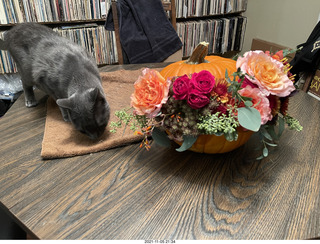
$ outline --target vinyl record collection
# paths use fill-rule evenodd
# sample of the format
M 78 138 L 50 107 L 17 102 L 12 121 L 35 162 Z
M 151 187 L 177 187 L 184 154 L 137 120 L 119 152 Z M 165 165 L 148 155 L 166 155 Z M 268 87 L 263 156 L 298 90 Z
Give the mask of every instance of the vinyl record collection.
M 7 51 L 0 50 L 0 74 L 9 73 L 15 73 L 17 72 L 17 68 L 16 65 L 11 56 Z M 4 35 L 4 32 L 0 32 L 0 39 L 3 39 Z
M 211 0 L 176 0 L 176 6 L 177 18 L 197 17 L 226 14 L 241 12 L 246 10 L 247 4 L 247 0 L 217 0 L 213 1 Z
M 0 0 L 0 24 L 4 24 L 28 22 L 43 22 L 64 21 L 85 20 L 100 19 L 106 17 L 107 10 L 110 6 L 110 0 Z
M 114 32 L 105 30 L 104 26 L 100 25 L 92 24 L 86 24 L 79 26 L 65 26 L 52 29 L 60 35 L 67 38 L 84 47 L 92 56 L 96 61 L 97 65 L 106 64 L 112 64 L 118 62 L 118 57 L 116 47 L 115 35 Z M 0 74 L 5 73 L 13 73 L 17 72 L 15 63 L 8 52 L 0 50 Z M 5 32 L 0 32 L 0 38 L 3 39 L 3 33 Z
M 98 65 L 107 64 L 112 64 L 118 62 L 118 57 L 116 48 L 116 44 L 115 33 L 112 31 L 106 31 L 104 27 L 105 26 L 92 24 L 86 24 L 88 25 L 76 26 L 77 27 L 72 26 L 68 26 L 64 27 L 54 28 L 54 31 L 58 32 L 58 34 L 69 39 L 70 39 L 79 45 L 85 48 L 88 52 L 92 54 L 93 57 Z
M 204 41 L 209 42 L 208 51 L 209 54 L 222 54 L 226 52 L 233 51 L 239 51 L 242 49 L 245 30 L 247 21 L 246 17 L 241 16 L 225 18 L 202 20 L 181 22 L 177 23 L 177 32 L 183 44 L 182 52 L 184 57 L 190 56 L 193 50 L 199 42 Z

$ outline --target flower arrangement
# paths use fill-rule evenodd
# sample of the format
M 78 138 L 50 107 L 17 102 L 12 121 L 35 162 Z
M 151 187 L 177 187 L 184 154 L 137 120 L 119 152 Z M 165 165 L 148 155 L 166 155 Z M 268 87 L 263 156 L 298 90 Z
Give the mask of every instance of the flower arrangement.
M 236 64 L 237 71 L 230 75 L 226 69 L 225 78 L 217 78 L 206 70 L 174 77 L 164 78 L 158 71 L 146 68 L 142 71 L 142 75 L 138 78 L 134 85 L 135 90 L 131 96 L 131 108 L 115 112 L 119 121 L 110 123 L 111 132 L 115 132 L 119 128 L 123 126 L 129 126 L 135 133 L 144 136 L 140 146 L 149 149 L 151 144 L 150 136 L 161 145 L 170 145 L 172 140 L 179 142 L 181 146 L 176 150 L 181 151 L 189 149 L 197 140 L 200 135 L 207 135 L 224 136 L 227 141 L 237 141 L 240 131 L 260 132 L 263 148 L 261 158 L 268 156 L 268 146 L 276 146 L 275 142 L 279 139 L 286 125 L 291 129 L 299 131 L 303 129 L 297 120 L 288 114 L 288 108 L 289 98 L 297 91 L 294 82 L 294 77 L 290 72 L 290 67 L 285 57 L 286 50 L 274 53 L 259 51 L 249 51 L 237 59 Z

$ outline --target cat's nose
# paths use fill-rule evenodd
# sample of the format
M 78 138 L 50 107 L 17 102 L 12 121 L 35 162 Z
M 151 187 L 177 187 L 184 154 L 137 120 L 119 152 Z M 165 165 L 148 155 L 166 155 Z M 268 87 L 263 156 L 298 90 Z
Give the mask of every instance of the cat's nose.
M 94 135 L 90 134 L 92 135 L 88 135 L 91 140 L 95 140 L 99 138 L 99 136 L 95 134 Z
M 89 135 L 88 135 L 91 140 L 95 140 L 99 139 L 102 135 L 104 133 L 98 132 L 94 133 L 93 133 Z
M 87 133 L 87 132 L 83 130 L 80 130 L 78 131 L 85 135 L 89 137 L 91 140 L 95 140 L 98 139 L 99 136 L 95 133 L 94 134 L 90 133 Z

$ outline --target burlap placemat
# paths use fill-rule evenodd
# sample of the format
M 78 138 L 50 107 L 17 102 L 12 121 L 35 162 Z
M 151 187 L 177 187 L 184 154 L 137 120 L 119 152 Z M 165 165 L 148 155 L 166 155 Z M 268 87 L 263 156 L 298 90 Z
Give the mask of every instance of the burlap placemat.
M 71 124 L 64 121 L 58 107 L 53 99 L 49 97 L 47 104 L 47 115 L 45 125 L 44 137 L 43 138 L 41 156 L 45 159 L 60 158 L 88 154 L 124 145 L 142 140 L 141 136 L 134 135 L 128 128 L 125 132 L 121 129 L 115 134 L 109 132 L 110 128 L 108 126 L 103 136 L 96 141 L 92 141 L 86 136 L 75 130 Z M 101 75 L 103 88 L 111 109 L 110 121 L 117 121 L 114 112 L 116 111 L 130 106 L 130 97 L 134 90 L 133 84 L 142 73 L 142 69 L 132 71 L 126 70 L 122 70 L 111 72 L 102 72 Z

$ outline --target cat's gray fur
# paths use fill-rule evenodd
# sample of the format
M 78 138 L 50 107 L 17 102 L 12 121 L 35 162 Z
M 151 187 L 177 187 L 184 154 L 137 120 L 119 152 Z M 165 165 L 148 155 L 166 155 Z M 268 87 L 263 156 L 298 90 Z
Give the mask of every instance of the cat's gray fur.
M 55 99 L 59 107 L 65 121 L 70 121 L 77 130 L 87 135 L 92 139 L 96 139 L 102 135 L 109 120 L 110 112 L 109 106 L 102 88 L 100 75 L 95 62 L 86 50 L 65 38 L 61 37 L 48 27 L 39 24 L 31 23 L 24 23 L 15 26 L 5 33 L 4 40 L 0 40 L 0 49 L 8 50 L 16 63 L 18 71 L 21 77 L 25 95 L 25 103 L 28 108 L 37 105 L 33 90 L 34 85 Z

